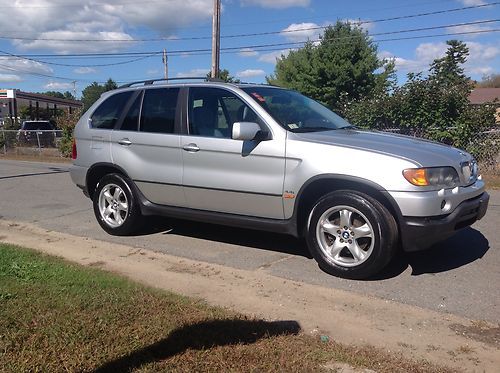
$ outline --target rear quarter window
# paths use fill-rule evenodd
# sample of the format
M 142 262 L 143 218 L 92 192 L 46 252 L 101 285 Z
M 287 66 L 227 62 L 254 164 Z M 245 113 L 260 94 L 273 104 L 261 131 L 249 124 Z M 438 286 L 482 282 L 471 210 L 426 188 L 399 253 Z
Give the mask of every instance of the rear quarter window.
M 128 92 L 124 92 L 115 94 L 109 97 L 99 105 L 97 109 L 92 113 L 90 124 L 92 128 L 107 129 L 113 129 L 119 119 L 124 108 L 134 92 L 129 90 Z

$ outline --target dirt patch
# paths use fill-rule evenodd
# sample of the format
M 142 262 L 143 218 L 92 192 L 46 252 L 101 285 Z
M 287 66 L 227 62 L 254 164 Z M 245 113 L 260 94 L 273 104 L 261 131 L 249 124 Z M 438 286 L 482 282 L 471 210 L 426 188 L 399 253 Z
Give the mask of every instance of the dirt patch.
M 473 323 L 469 326 L 458 324 L 451 324 L 450 328 L 458 334 L 477 341 L 482 342 L 496 348 L 500 348 L 500 326 L 496 327 L 490 327 L 486 324 L 482 322 L 480 323 Z
M 50 232 L 30 224 L 0 221 L 0 236 L 4 236 L 4 242 L 26 246 L 85 265 L 98 263 L 101 268 L 119 273 L 151 286 L 205 299 L 210 303 L 230 308 L 243 313 L 271 320 L 297 320 L 305 334 L 318 332 L 326 338 L 347 344 L 378 346 L 389 352 L 401 353 L 410 358 L 425 359 L 460 370 L 494 372 L 500 365 L 500 346 L 469 336 L 473 333 L 468 329 L 469 335 L 457 332 L 452 325 L 474 325 L 471 321 L 457 316 L 436 312 L 373 297 L 368 297 L 344 291 L 316 286 L 276 277 L 259 270 L 252 271 L 242 270 L 181 258 L 147 250 L 54 232 Z M 495 329 L 496 325 L 481 323 L 482 328 Z

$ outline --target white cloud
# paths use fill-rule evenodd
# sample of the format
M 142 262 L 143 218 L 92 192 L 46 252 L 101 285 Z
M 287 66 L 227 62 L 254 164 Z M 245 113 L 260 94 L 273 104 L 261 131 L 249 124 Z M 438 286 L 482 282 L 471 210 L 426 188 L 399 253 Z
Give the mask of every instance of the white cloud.
M 487 31 L 492 30 L 492 27 L 485 25 L 478 24 L 476 25 L 467 25 L 455 26 L 446 28 L 447 32 L 452 33 L 462 33 L 481 32 L 481 34 L 484 34 L 486 30 Z M 479 34 L 464 34 L 463 36 L 465 37 L 472 38 L 479 36 Z
M 196 68 L 198 69 L 194 69 L 184 72 L 180 72 L 176 74 L 176 77 L 205 77 L 210 71 L 210 69 Z
M 4 74 L 0 73 L 0 82 L 5 83 L 15 83 L 20 82 L 23 80 L 19 75 L 9 74 Z
M 20 59 L 15 59 L 11 57 L 0 57 L 0 73 L 5 72 L 3 73 L 11 74 L 13 73 L 17 75 L 27 74 L 31 73 L 49 75 L 53 73 L 52 69 L 46 65 L 35 61 Z
M 146 71 L 146 75 L 151 76 L 158 76 L 160 74 L 160 70 L 158 69 L 150 69 Z
M 483 0 L 459 0 L 459 2 L 466 6 L 470 6 L 483 5 L 487 3 Z
M 96 73 L 97 71 L 96 69 L 89 67 L 79 67 L 74 69 L 73 72 L 77 74 L 87 74 Z
M 104 31 L 94 32 L 88 31 L 59 30 L 40 33 L 36 37 L 42 40 L 24 41 L 15 41 L 16 45 L 24 50 L 39 49 L 49 49 L 57 53 L 64 54 L 75 52 L 83 53 L 86 52 L 97 52 L 102 51 L 111 52 L 115 52 L 125 47 L 131 46 L 132 36 L 122 32 Z M 75 42 L 74 40 L 94 40 L 90 41 Z M 116 40 L 113 42 L 97 40 Z
M 311 0 L 241 0 L 241 6 L 260 6 L 266 8 L 272 8 L 281 9 L 293 7 L 309 7 Z
M 319 25 L 315 23 L 305 23 L 295 24 L 295 23 L 290 25 L 286 28 L 282 30 L 282 35 L 289 40 L 294 42 L 298 42 L 310 40 L 315 40 L 319 38 L 319 35 L 323 33 L 324 29 Z
M 237 77 L 246 78 L 260 76 L 265 75 L 265 71 L 261 69 L 245 69 L 247 70 L 239 71 L 236 74 Z
M 472 62 L 476 62 L 488 60 L 488 61 L 493 59 L 500 55 L 500 45 L 492 45 L 484 44 L 477 42 L 468 42 L 466 43 L 469 48 L 469 54 L 470 52 L 469 60 Z
M 268 53 L 262 54 L 258 59 L 258 61 L 263 62 L 274 64 L 276 63 L 276 60 L 282 56 L 287 56 L 290 51 L 290 49 L 286 49 L 284 50 L 276 51 Z
M 56 90 L 54 91 L 63 90 L 68 90 L 73 88 L 73 84 L 71 83 L 53 82 L 49 82 L 43 86 L 44 89 L 51 90 Z
M 0 6 L 8 6 L 8 16 L 2 18 L 0 25 L 0 33 L 26 38 L 47 39 L 62 39 L 62 41 L 56 40 L 14 40 L 14 44 L 23 50 L 44 48 L 60 53 L 102 51 L 116 51 L 130 46 L 133 39 L 132 35 L 127 31 L 141 28 L 155 31 L 160 35 L 166 38 L 173 37 L 180 28 L 190 25 L 210 20 L 212 15 L 212 0 L 170 0 L 166 3 L 161 1 L 141 2 L 134 3 L 121 0 L 106 0 L 97 2 L 93 0 L 68 0 L 56 3 L 45 0 L 18 0 L 14 2 L 6 0 L 0 0 Z M 84 42 L 72 42 L 65 39 L 111 39 L 115 42 L 92 41 Z M 11 30 L 22 30 L 19 34 Z M 127 40 L 122 42 L 116 40 Z
M 493 74 L 496 71 L 490 66 L 479 66 L 477 67 L 473 67 L 469 69 L 469 71 L 470 73 L 482 76 Z
M 250 57 L 257 56 L 259 53 L 253 49 L 249 48 L 242 48 L 238 54 L 238 55 L 244 57 Z

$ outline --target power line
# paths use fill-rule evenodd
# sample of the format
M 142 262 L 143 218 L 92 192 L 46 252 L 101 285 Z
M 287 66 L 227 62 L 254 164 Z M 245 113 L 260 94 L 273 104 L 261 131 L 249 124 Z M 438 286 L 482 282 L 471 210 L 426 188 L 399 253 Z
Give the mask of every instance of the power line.
M 27 41 L 36 41 L 81 42 L 114 42 L 127 43 L 144 42 L 167 41 L 207 40 L 212 38 L 210 36 L 184 37 L 174 39 L 167 37 L 132 39 L 72 39 L 50 38 L 36 38 L 12 36 L 0 35 L 0 39 L 18 40 Z M 494 6 L 500 4 L 500 2 L 495 2 L 493 3 L 476 5 L 472 6 L 429 12 L 407 15 L 392 17 L 378 19 L 370 21 L 366 21 L 352 22 L 356 25 L 359 25 L 384 22 L 398 20 L 422 17 L 432 15 L 441 14 L 472 9 Z M 228 35 L 221 35 L 220 38 L 237 38 L 270 35 L 286 34 L 325 29 L 333 25 L 328 25 L 324 26 L 319 26 L 288 30 L 273 31 L 256 33 L 248 33 Z M 463 23 L 463 25 L 477 24 L 475 23 Z M 476 21 L 480 22 L 484 21 Z
M 104 67 L 120 65 L 132 63 L 152 57 L 156 56 L 158 53 L 147 54 L 147 55 L 135 58 L 130 60 L 118 62 L 103 64 L 91 64 L 87 65 L 75 64 L 69 64 L 52 62 L 46 61 L 42 61 L 32 58 L 10 53 L 5 51 L 0 50 L 0 53 L 16 58 L 44 64 L 51 65 L 67 67 Z
M 113 53 L 90 53 L 65 55 L 47 54 L 34 54 L 14 55 L 19 59 L 30 59 L 36 62 L 45 63 L 45 61 L 36 60 L 35 58 L 65 58 L 69 57 L 74 58 L 102 58 L 130 56 L 144 55 L 148 56 L 161 54 L 163 51 L 147 51 L 145 52 Z M 302 45 L 308 42 L 317 42 L 322 40 L 321 38 L 316 40 L 307 40 L 295 42 L 250 45 L 220 48 L 225 52 L 232 51 L 238 53 L 245 49 L 254 49 L 257 51 L 265 51 L 272 47 L 282 47 L 280 48 L 271 50 L 278 50 L 288 46 Z M 373 39 L 373 42 L 379 42 L 403 40 L 428 38 L 429 37 L 435 37 L 478 34 L 498 32 L 500 29 L 490 29 L 488 30 L 483 30 L 445 33 L 424 35 L 387 39 Z M 211 49 L 205 48 L 199 49 L 169 50 L 169 56 L 192 55 L 203 53 L 211 52 Z M 409 30 L 396 31 L 376 34 L 376 36 L 408 32 Z M 346 40 L 356 38 L 357 36 L 336 37 L 337 40 Z M 447 27 L 456 27 L 454 24 Z M 420 31 L 428 28 L 418 29 Z M 330 39 L 323 39 L 324 41 Z
M 384 39 L 372 40 L 378 43 L 383 42 L 398 41 L 436 37 L 459 35 L 478 34 L 486 32 L 499 32 L 500 29 L 494 29 L 486 31 L 476 31 L 434 34 Z M 19 72 L 24 74 L 55 79 L 70 81 L 76 80 L 82 82 L 93 82 L 92 80 L 78 79 L 67 77 L 56 76 L 47 74 L 32 72 L 0 64 L 0 68 L 10 71 Z M 260 52 L 281 51 L 279 50 L 294 48 L 290 45 L 301 46 L 297 44 L 304 44 L 311 41 L 302 41 L 304 42 L 285 43 L 261 45 L 252 46 Z M 180 55 L 185 53 L 189 53 L 189 55 L 207 55 L 211 53 L 211 49 L 199 49 L 195 50 L 174 51 L 169 55 Z M 221 48 L 221 53 L 228 54 L 235 53 L 239 53 L 243 47 L 232 47 L 230 48 Z M 270 48 L 270 46 L 278 46 L 279 44 L 280 48 Z M 285 45 L 289 45 L 291 48 L 284 48 Z M 350 37 L 345 37 L 343 38 L 336 38 L 339 39 L 347 39 Z M 322 41 L 318 39 L 317 41 Z M 323 39 L 324 41 L 328 39 Z

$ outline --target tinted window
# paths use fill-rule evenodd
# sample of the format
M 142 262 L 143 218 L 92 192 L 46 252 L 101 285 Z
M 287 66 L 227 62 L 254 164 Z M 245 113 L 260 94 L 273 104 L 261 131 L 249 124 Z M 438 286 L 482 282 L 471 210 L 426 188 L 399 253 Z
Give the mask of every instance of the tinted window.
M 140 109 L 142 94 L 139 94 L 130 108 L 127 113 L 124 119 L 120 129 L 126 131 L 137 131 L 138 129 Z
M 189 101 L 189 132 L 193 135 L 212 137 L 231 138 L 233 123 L 243 121 L 260 123 L 260 119 L 257 116 L 242 100 L 232 93 L 225 90 L 214 88 L 195 88 L 190 88 Z
M 163 88 L 159 89 L 149 89 L 145 91 L 142 108 L 140 124 L 140 130 L 145 132 L 162 133 L 173 133 L 174 131 L 176 108 L 179 88 Z
M 123 109 L 132 95 L 134 91 L 125 92 L 116 94 L 108 98 L 96 109 L 92 115 L 91 120 L 91 126 L 94 128 L 108 129 L 112 129 L 115 125 L 120 116 Z

